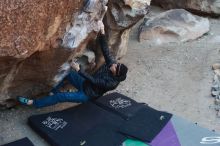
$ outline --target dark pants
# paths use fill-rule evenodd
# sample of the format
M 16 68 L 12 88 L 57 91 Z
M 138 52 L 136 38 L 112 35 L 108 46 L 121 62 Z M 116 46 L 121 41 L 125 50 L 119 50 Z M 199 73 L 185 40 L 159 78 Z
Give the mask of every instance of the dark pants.
M 56 104 L 60 102 L 75 102 L 80 103 L 88 101 L 89 97 L 86 95 L 85 94 L 83 90 L 83 83 L 85 79 L 76 72 L 75 71 L 71 71 L 64 79 L 67 79 L 74 87 L 78 89 L 78 91 L 74 92 L 59 92 L 59 88 L 63 86 L 64 85 L 64 81 L 63 81 L 57 85 L 57 86 L 52 89 L 52 93 L 53 91 L 54 95 L 50 96 L 42 97 L 44 98 L 34 100 L 33 105 L 38 108 L 43 107 L 44 107 Z

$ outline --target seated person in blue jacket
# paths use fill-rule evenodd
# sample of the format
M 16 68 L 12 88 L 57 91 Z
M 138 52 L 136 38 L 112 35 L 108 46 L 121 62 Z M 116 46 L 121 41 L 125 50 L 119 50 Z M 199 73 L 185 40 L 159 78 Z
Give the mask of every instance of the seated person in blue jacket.
M 77 91 L 73 92 L 59 92 L 59 87 L 60 89 L 63 85 L 63 81 L 61 82 L 55 87 L 52 90 L 53 95 L 44 97 L 39 99 L 36 99 L 32 100 L 28 98 L 20 96 L 16 99 L 22 104 L 27 105 L 32 105 L 37 108 L 44 107 L 56 104 L 60 102 L 74 102 L 81 103 L 86 102 L 89 100 L 93 100 L 98 98 L 108 91 L 113 90 L 118 86 L 120 82 L 125 80 L 128 69 L 124 64 L 118 63 L 114 60 L 112 56 L 110 55 L 108 46 L 105 37 L 104 25 L 102 23 L 101 29 L 101 33 L 98 37 L 105 61 L 105 64 L 98 69 L 97 72 L 92 75 L 90 75 L 85 72 L 81 69 L 80 68 L 79 64 L 75 62 L 71 63 L 71 67 L 72 69 L 70 72 L 64 79 L 68 80 L 74 87 L 78 89 Z

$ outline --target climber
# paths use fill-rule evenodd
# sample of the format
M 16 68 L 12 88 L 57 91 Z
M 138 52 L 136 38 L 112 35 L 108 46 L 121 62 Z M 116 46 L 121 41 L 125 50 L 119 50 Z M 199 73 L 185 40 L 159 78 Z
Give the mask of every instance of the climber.
M 108 91 L 113 90 L 118 86 L 120 82 L 125 80 L 128 69 L 124 64 L 118 63 L 114 60 L 112 56 L 110 55 L 108 46 L 105 37 L 105 32 L 103 23 L 101 21 L 97 24 L 100 25 L 100 34 L 98 37 L 105 61 L 105 64 L 98 69 L 97 72 L 92 75 L 87 74 L 86 72 L 82 70 L 77 62 L 72 62 L 71 65 L 72 70 L 70 72 L 64 79 L 68 80 L 74 87 L 78 89 L 77 91 L 73 92 L 60 92 L 59 90 L 63 85 L 63 80 L 56 86 L 51 90 L 51 92 L 50 96 L 47 96 L 39 99 L 35 99 L 33 100 L 22 96 L 18 96 L 17 99 L 20 104 L 27 105 L 32 105 L 37 108 L 44 107 L 56 104 L 60 102 L 73 102 L 82 103 L 86 102 L 90 100 L 94 100 L 100 97 L 105 93 Z

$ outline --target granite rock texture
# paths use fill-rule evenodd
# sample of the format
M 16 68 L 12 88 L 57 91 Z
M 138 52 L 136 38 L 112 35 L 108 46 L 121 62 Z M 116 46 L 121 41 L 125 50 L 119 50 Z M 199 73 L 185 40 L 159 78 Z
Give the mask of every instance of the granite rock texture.
M 151 43 L 159 45 L 166 43 L 176 43 L 189 41 L 194 40 L 202 36 L 208 32 L 209 32 L 210 28 L 210 24 L 208 19 L 194 15 L 183 9 L 174 9 L 161 13 L 158 15 L 149 19 L 149 20 L 145 19 L 145 21 L 140 25 L 139 32 L 139 41 L 141 42 L 145 41 Z
M 63 76 L 63 70 L 69 67 L 69 62 L 76 59 L 82 64 L 84 69 L 95 71 L 98 67 L 104 63 L 103 58 L 99 46 L 95 40 L 100 28 L 99 23 L 105 17 L 104 23 L 106 28 L 106 34 L 111 52 L 118 60 L 125 55 L 127 48 L 128 38 L 131 27 L 139 21 L 148 11 L 148 7 L 151 0 L 91 0 L 34 0 L 30 1 L 26 0 L 0 0 L 0 7 L 0 67 L 0 107 L 9 107 L 14 105 L 14 99 L 19 95 L 31 97 L 35 98 L 43 95 L 47 95 L 50 90 Z
M 87 4 L 82 0 L 72 1 L 74 0 L 34 0 L 30 1 L 26 0 L 1 0 L 0 3 L 0 50 L 0 104 L 5 107 L 11 106 L 11 99 L 14 99 L 18 95 L 35 97 L 47 93 L 53 85 L 53 79 L 62 64 L 75 55 L 83 54 L 88 41 L 92 40 L 99 30 L 93 27 L 104 15 L 107 1 L 100 0 L 92 1 L 97 3 L 95 11 L 91 12 L 85 11 L 95 6 L 91 3 Z M 65 37 L 72 25 L 83 25 L 86 31 L 83 33 L 83 37 L 77 38 L 78 44 L 70 49 L 64 47 Z M 75 32 L 76 35 L 81 32 Z

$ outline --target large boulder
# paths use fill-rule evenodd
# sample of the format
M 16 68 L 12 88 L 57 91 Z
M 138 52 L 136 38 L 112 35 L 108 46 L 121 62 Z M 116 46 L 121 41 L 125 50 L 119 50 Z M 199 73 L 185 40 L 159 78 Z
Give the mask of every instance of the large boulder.
M 216 16 L 220 16 L 220 0 L 152 0 L 152 3 L 156 5 L 158 5 L 162 7 L 167 9 L 180 8 L 186 9 L 193 12 L 207 14 Z
M 109 46 L 116 58 L 119 59 L 121 58 L 126 54 L 129 35 L 131 28 L 134 25 L 140 20 L 148 13 L 151 0 L 109 0 L 108 7 L 109 7 L 106 16 L 104 20 L 104 23 L 106 27 L 106 31 L 108 35 L 108 38 Z
M 139 41 L 147 41 L 150 43 L 157 44 L 159 45 L 164 43 L 175 42 L 183 42 L 196 39 L 200 37 L 204 34 L 208 32 L 210 28 L 209 21 L 207 18 L 203 18 L 201 17 L 195 16 L 183 9 L 175 9 L 173 10 L 169 10 L 149 19 L 150 20 L 146 19 L 145 20 L 140 26 L 139 31 Z
M 83 54 L 88 41 L 92 40 L 99 30 L 98 25 L 98 21 L 102 19 L 106 11 L 107 0 L 101 0 L 88 1 L 82 0 L 30 0 L 32 1 L 24 0 L 1 0 L 0 3 L 0 60 L 0 105 L 3 107 L 12 105 L 8 105 L 17 95 L 32 96 L 37 96 L 48 92 L 53 84 L 54 77 L 57 73 L 61 65 L 76 55 Z
M 35 0 L 30 1 L 26 0 L 1 0 L 0 3 L 0 63 L 0 107 L 7 107 L 12 106 L 14 100 L 17 95 L 35 97 L 46 95 L 51 88 L 64 77 L 65 73 L 69 70 L 69 62 L 76 59 L 82 64 L 84 69 L 95 70 L 104 63 L 102 54 L 95 39 L 99 31 L 99 23 L 103 18 L 107 10 L 106 4 L 109 1 L 105 0 Z M 111 51 L 117 58 L 121 58 L 125 53 L 127 49 L 127 44 L 130 28 L 142 18 L 148 11 L 148 6 L 151 0 L 110 0 L 108 4 L 108 11 L 105 18 L 106 32 Z

